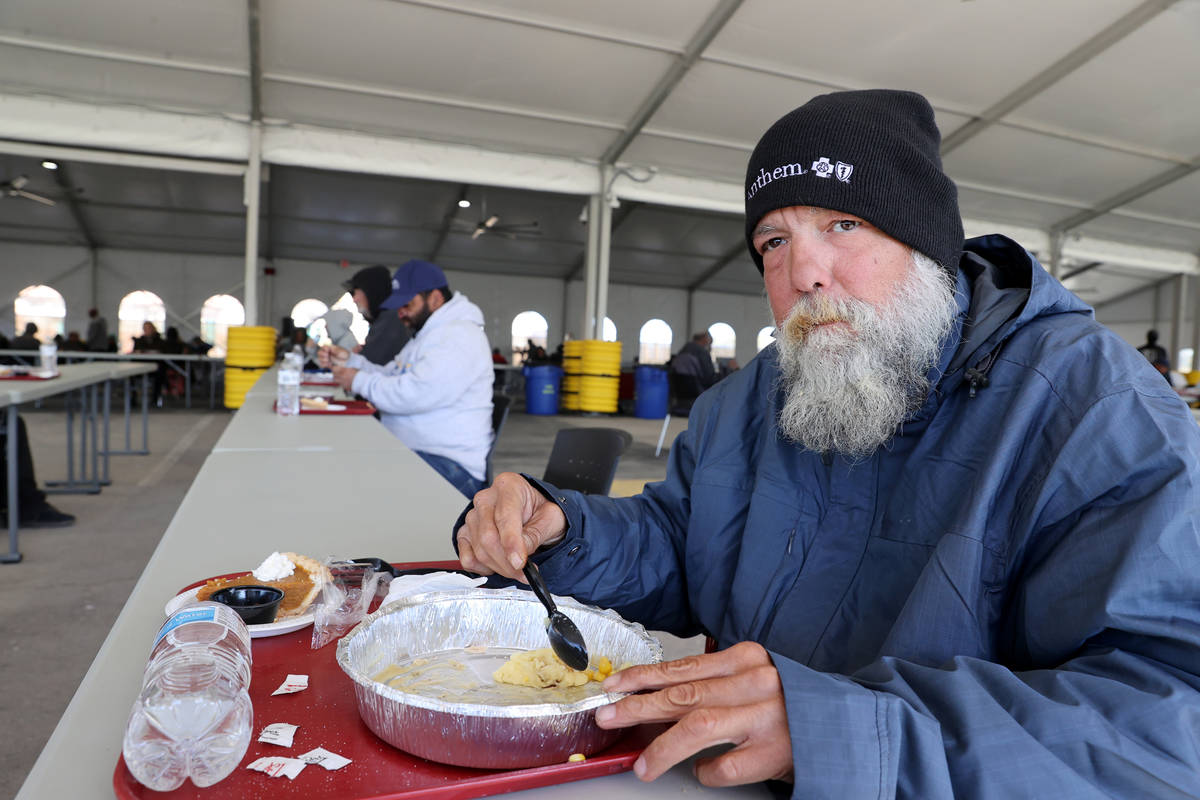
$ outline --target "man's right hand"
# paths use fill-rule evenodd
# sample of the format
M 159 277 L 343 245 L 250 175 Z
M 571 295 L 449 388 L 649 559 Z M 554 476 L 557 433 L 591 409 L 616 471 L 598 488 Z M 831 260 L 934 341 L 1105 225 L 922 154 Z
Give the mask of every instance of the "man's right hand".
M 335 365 L 340 366 L 345 365 L 349 357 L 349 351 L 335 345 L 322 346 L 318 351 L 317 356 L 317 362 L 320 367 L 327 369 Z
M 498 573 L 513 579 L 523 580 L 522 570 L 528 556 L 542 546 L 562 538 L 566 531 L 566 519 L 561 509 L 554 503 L 548 500 L 524 478 L 516 473 L 503 473 L 495 478 L 491 487 L 476 494 L 473 501 L 474 507 L 467 513 L 464 524 L 456 534 L 460 560 L 465 569 L 484 575 Z

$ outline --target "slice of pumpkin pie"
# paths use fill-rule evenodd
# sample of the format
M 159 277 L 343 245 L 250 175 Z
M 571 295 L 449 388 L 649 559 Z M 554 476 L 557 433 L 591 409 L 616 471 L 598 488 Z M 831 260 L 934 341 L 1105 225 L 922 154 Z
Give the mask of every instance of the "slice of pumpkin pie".
M 319 594 L 321 589 L 331 578 L 328 568 L 313 558 L 295 553 L 273 553 L 256 571 L 230 578 L 213 578 L 197 589 L 196 598 L 201 601 L 208 600 L 214 592 L 230 586 L 261 585 L 276 587 L 285 592 L 276 616 L 277 621 L 299 616 L 306 613 Z M 291 567 L 290 574 L 283 574 L 288 571 L 282 560 L 289 562 Z M 260 579 L 255 573 L 272 576 L 268 579 Z

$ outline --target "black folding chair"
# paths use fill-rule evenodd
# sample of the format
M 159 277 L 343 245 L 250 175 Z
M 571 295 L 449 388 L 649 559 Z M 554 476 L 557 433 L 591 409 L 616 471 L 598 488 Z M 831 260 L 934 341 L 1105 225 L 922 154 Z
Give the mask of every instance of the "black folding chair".
M 493 473 L 492 457 L 500 434 L 508 415 L 511 398 L 503 394 L 493 394 L 493 410 L 492 421 L 493 441 L 486 458 L 485 479 L 488 486 L 493 482 Z
M 559 430 L 556 436 L 543 479 L 559 488 L 576 490 L 588 494 L 607 495 L 612 486 L 620 456 L 632 442 L 632 437 L 627 431 L 610 428 L 567 428 Z

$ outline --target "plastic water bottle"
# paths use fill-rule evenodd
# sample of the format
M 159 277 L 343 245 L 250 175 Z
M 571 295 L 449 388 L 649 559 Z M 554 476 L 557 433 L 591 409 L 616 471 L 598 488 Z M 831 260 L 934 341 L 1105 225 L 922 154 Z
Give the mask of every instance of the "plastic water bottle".
M 53 342 L 42 343 L 39 347 L 40 367 L 43 371 L 50 373 L 57 373 L 57 345 Z
M 276 409 L 278 414 L 284 416 L 295 415 L 299 413 L 299 402 L 301 374 L 291 353 L 285 355 L 278 372 L 277 381 L 277 388 Z
M 132 775 L 146 787 L 160 792 L 176 789 L 189 777 L 196 786 L 205 787 L 222 780 L 235 769 L 246 752 L 253 729 L 253 710 L 249 695 L 251 656 L 249 631 L 237 613 L 219 603 L 205 602 L 184 607 L 171 616 L 158 632 L 144 675 L 142 689 L 134 704 L 123 740 L 123 756 Z

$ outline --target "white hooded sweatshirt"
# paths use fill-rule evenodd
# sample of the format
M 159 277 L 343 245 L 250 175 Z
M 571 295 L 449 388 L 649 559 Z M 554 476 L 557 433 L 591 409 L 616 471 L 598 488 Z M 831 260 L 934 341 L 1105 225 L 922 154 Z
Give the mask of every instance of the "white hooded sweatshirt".
M 490 348 L 483 327 L 483 314 L 464 294 L 457 293 L 430 316 L 424 325 L 387 366 L 375 365 L 355 353 L 346 364 L 359 370 L 352 383 L 352 391 L 373 403 L 381 413 L 382 423 L 409 448 L 453 459 L 479 481 L 485 478 L 486 458 L 492 443 L 491 431 L 493 372 Z

